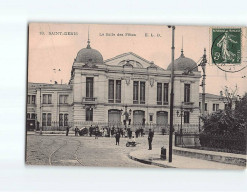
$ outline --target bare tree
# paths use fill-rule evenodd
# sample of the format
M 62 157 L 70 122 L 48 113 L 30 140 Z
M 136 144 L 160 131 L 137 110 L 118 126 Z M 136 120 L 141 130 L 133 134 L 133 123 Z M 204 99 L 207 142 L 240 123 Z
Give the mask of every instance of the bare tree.
M 232 89 L 227 86 L 224 86 L 226 87 L 222 90 L 224 91 L 220 91 L 220 95 L 222 99 L 229 109 L 232 109 L 233 105 L 233 104 L 240 96 L 238 94 L 238 89 L 237 84 L 234 89 Z

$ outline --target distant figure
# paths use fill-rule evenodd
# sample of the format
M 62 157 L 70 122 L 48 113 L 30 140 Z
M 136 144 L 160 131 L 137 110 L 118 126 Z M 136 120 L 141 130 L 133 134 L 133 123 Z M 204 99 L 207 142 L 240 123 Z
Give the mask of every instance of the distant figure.
M 78 136 L 79 130 L 77 126 L 76 125 L 75 132 L 75 136 Z
M 113 125 L 111 132 L 111 136 L 112 138 L 115 132 L 115 127 Z
M 136 130 L 135 133 L 136 138 L 138 138 L 139 130 Z
M 117 131 L 115 136 L 116 140 L 116 145 L 119 145 L 120 139 L 120 133 L 121 132 Z
M 152 143 L 154 134 L 150 128 L 149 130 L 148 140 L 149 146 L 149 150 L 152 150 Z
M 127 129 L 129 139 L 133 138 L 132 137 L 132 132 L 130 128 Z
M 99 127 L 97 127 L 99 126 L 95 127 L 95 139 L 98 139 L 99 131 Z
M 92 124 L 89 128 L 89 134 L 91 138 L 93 130 Z
M 66 136 L 68 136 L 69 132 L 69 126 L 67 126 L 66 129 Z

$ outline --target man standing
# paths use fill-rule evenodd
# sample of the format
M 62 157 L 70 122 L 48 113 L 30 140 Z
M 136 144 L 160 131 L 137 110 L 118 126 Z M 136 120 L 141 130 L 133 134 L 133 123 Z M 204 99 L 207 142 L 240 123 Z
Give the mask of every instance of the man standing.
M 95 139 L 98 139 L 99 133 L 99 127 L 97 125 L 95 128 Z
M 116 140 L 116 145 L 119 145 L 120 137 L 120 133 L 121 132 L 117 131 L 115 136 Z
M 92 124 L 89 128 L 89 134 L 91 138 L 93 130 Z
M 78 134 L 78 130 L 79 131 L 78 127 L 76 125 L 75 132 L 75 136 L 79 135 Z
M 154 134 L 150 128 L 149 130 L 148 140 L 149 144 L 149 150 L 152 150 L 152 142 Z
M 68 136 L 69 132 L 69 126 L 67 126 L 66 131 L 66 136 Z

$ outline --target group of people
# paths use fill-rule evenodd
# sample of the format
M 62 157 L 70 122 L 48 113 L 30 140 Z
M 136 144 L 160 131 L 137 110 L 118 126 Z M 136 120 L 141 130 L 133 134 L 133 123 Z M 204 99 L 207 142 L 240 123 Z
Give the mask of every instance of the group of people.
M 130 139 L 132 139 L 132 133 L 133 135 L 131 128 L 127 128 L 126 130 L 121 128 L 115 128 L 114 126 L 111 128 L 106 127 L 101 130 L 100 131 L 98 126 L 93 127 L 92 125 L 91 125 L 88 132 L 90 137 L 94 134 L 95 135 L 95 139 L 98 139 L 99 135 L 101 135 L 105 137 L 115 137 L 116 141 L 116 145 L 119 145 L 120 141 L 120 136 L 125 137 L 127 132 L 127 137 Z M 152 150 L 152 143 L 154 135 L 154 133 L 150 128 L 149 131 L 148 136 L 149 150 Z M 142 137 L 144 136 L 144 132 L 143 128 L 142 128 L 135 130 L 135 136 L 137 139 L 140 135 Z M 80 131 L 78 127 L 76 125 L 75 130 L 75 136 L 78 136 Z M 68 136 L 70 127 L 68 126 L 66 129 L 66 136 Z

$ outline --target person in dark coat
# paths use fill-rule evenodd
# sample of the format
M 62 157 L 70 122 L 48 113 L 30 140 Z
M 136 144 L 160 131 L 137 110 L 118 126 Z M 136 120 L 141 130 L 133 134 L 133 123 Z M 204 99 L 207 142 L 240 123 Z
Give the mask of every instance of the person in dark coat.
M 95 128 L 95 139 L 98 139 L 99 133 L 99 127 L 97 125 Z
M 69 126 L 67 126 L 66 131 L 66 136 L 68 136 L 69 132 Z
M 120 139 L 120 133 L 121 132 L 117 131 L 115 136 L 116 140 L 116 145 L 119 145 Z
M 155 133 L 151 131 L 153 130 L 149 129 L 148 140 L 149 146 L 149 150 L 152 150 L 152 143 L 154 134 Z
M 136 130 L 135 132 L 136 138 L 138 138 L 139 130 Z
M 77 126 L 76 125 L 75 132 L 75 136 L 78 136 L 79 130 Z
M 111 137 L 113 137 L 115 132 L 115 127 L 113 125 L 111 132 Z
M 93 130 L 92 124 L 89 128 L 89 134 L 91 138 Z

